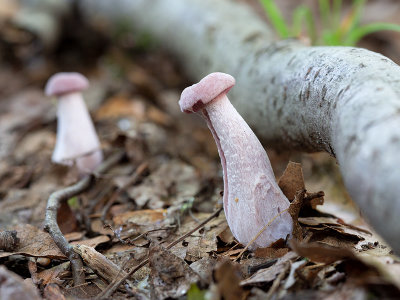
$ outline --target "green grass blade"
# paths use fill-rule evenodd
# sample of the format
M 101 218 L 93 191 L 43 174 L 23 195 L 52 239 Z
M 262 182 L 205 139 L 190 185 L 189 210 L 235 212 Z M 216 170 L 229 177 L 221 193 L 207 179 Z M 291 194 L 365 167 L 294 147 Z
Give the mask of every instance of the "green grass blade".
M 299 37 L 302 31 L 302 27 L 304 23 L 305 23 L 308 35 L 309 35 L 312 44 L 315 45 L 317 41 L 317 36 L 315 23 L 314 18 L 310 9 L 310 8 L 304 5 L 300 5 L 295 9 L 293 13 L 292 34 L 297 37 Z
M 396 24 L 386 23 L 371 23 L 373 24 L 369 24 L 362 26 L 356 28 L 351 31 L 348 36 L 345 40 L 343 44 L 349 46 L 353 46 L 366 35 L 379 31 L 387 30 L 392 31 L 400 32 L 400 25 Z
M 340 27 L 341 14 L 342 6 L 342 0 L 334 0 L 333 3 L 332 16 L 333 14 L 332 20 L 333 18 L 332 25 L 332 29 L 336 29 Z
M 285 20 L 284 20 L 280 11 L 273 0 L 260 0 L 261 4 L 262 4 L 267 15 L 270 21 L 281 38 L 288 38 L 289 36 L 289 30 L 287 25 L 286 24 Z
M 319 0 L 319 8 L 320 16 L 323 28 L 323 30 L 328 30 L 326 29 L 331 28 L 331 24 L 330 7 L 329 0 Z
M 349 18 L 349 24 L 346 24 L 345 28 L 343 28 L 344 32 L 343 31 L 343 36 L 347 33 L 352 31 L 353 29 L 357 27 L 360 21 L 361 16 L 366 2 L 366 0 L 355 0 L 353 4 L 350 20 Z

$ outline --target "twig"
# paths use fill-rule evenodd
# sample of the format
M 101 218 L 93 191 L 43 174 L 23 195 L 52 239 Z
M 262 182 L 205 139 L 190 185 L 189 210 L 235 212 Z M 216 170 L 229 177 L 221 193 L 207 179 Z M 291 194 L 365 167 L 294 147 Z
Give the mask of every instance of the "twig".
M 84 284 L 85 280 L 82 261 L 79 255 L 75 253 L 72 247 L 65 238 L 60 229 L 57 222 L 57 212 L 61 203 L 83 192 L 88 188 L 89 188 L 95 176 L 91 174 L 86 176 L 77 183 L 66 188 L 56 191 L 50 195 L 47 204 L 45 220 L 44 225 L 44 229 L 49 232 L 49 233 L 59 248 L 67 257 L 70 260 L 74 284 L 75 286 Z M 103 173 L 121 160 L 125 156 L 124 152 L 117 152 L 105 161 L 96 169 L 95 173 Z
M 282 211 L 272 218 L 257 234 L 242 250 L 237 257 L 233 260 L 234 262 L 238 260 L 243 254 L 257 239 L 265 230 L 268 226 L 270 226 L 275 219 L 283 213 L 288 211 L 290 207 L 288 207 L 288 208 Z
M 133 274 L 144 266 L 149 262 L 148 258 L 143 261 L 137 266 L 127 273 L 124 277 L 120 279 L 116 278 L 107 288 L 98 295 L 95 299 L 99 300 L 100 299 L 109 299 L 121 284 Z M 220 208 L 211 215 L 205 220 L 199 224 L 193 229 L 188 232 L 176 240 L 167 245 L 166 250 L 170 249 L 171 248 L 177 244 L 182 241 L 193 233 L 201 228 L 207 223 L 211 220 L 219 215 L 222 210 L 222 208 Z

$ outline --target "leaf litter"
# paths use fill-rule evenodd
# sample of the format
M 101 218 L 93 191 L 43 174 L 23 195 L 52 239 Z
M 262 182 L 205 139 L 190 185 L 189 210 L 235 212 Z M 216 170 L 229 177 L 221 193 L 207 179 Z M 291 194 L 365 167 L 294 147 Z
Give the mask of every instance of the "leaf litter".
M 310 184 L 314 190 L 321 181 L 310 183 L 303 172 L 310 174 L 310 164 L 326 163 L 326 158 L 294 156 L 300 163 L 289 163 L 278 183 L 292 204 L 290 210 L 295 222 L 294 239 L 288 242 L 282 240 L 268 247 L 249 252 L 233 238 L 222 213 L 169 250 L 164 247 L 195 227 L 221 205 L 222 180 L 217 151 L 212 138 L 203 124 L 181 113 L 177 104 L 180 92 L 188 83 L 165 53 L 154 51 L 128 53 L 122 49 L 113 48 L 103 54 L 103 60 L 97 68 L 88 67 L 82 71 L 92 74 L 92 87 L 85 97 L 95 122 L 106 156 L 115 148 L 125 149 L 128 158 L 113 169 L 97 178 L 89 190 L 76 198 L 60 212 L 59 223 L 66 237 L 85 258 L 86 289 L 73 288 L 69 263 L 48 234 L 42 230 L 46 200 L 50 193 L 76 181 L 79 177 L 71 170 L 51 165 L 50 159 L 55 140 L 56 119 L 54 102 L 44 97 L 42 87 L 53 71 L 47 63 L 41 66 L 42 77 L 33 81 L 29 74 L 16 73 L 13 77 L 11 69 L 2 70 L 0 76 L 13 79 L 17 83 L 8 87 L 0 100 L 0 220 L 3 230 L 14 230 L 19 241 L 12 249 L 0 250 L 1 270 L 0 297 L 11 292 L 22 293 L 26 299 L 60 299 L 64 297 L 89 298 L 106 289 L 108 283 L 135 268 L 148 258 L 150 263 L 131 275 L 128 281 L 114 295 L 115 299 L 137 298 L 142 299 L 180 298 L 185 295 L 190 299 L 239 299 L 255 299 L 311 296 L 315 298 L 362 297 L 373 294 L 379 297 L 400 297 L 400 261 L 365 223 L 349 224 L 337 213 L 319 209 L 324 206 L 324 191 L 307 191 Z M 278 156 L 274 155 L 276 164 L 280 168 Z M 143 162 L 147 167 L 137 172 Z

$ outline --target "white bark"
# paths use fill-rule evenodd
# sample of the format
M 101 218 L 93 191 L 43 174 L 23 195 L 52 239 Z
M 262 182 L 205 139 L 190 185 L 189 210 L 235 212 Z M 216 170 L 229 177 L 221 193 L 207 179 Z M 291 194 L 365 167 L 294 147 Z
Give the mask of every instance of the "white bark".
M 400 153 L 400 67 L 383 56 L 363 49 L 340 47 L 306 47 L 293 40 L 275 41 L 267 26 L 245 6 L 228 0 L 83 0 L 82 5 L 93 20 L 107 20 L 114 24 L 129 24 L 134 31 L 150 33 L 161 45 L 174 53 L 190 76 L 197 81 L 208 73 L 218 71 L 231 74 L 236 78 L 237 84 L 230 93 L 232 103 L 267 146 L 280 146 L 310 151 L 324 150 L 337 157 L 346 186 L 352 198 L 356 201 L 375 229 L 387 240 L 396 252 L 400 254 Z

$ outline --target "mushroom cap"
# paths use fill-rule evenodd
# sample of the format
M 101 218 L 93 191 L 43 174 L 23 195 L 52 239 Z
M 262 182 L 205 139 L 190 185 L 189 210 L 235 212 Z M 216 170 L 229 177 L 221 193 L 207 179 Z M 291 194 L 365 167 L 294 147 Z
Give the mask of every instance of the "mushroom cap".
M 180 107 L 183 112 L 190 113 L 198 111 L 220 95 L 225 94 L 235 85 L 235 81 L 234 77 L 228 74 L 219 72 L 215 72 L 210 74 L 205 77 L 198 83 L 188 87 L 184 89 L 181 95 L 179 102 Z
M 49 78 L 45 88 L 45 93 L 47 96 L 60 95 L 73 92 L 78 92 L 87 89 L 89 85 L 89 82 L 87 78 L 81 74 L 76 72 L 61 72 L 55 74 Z

